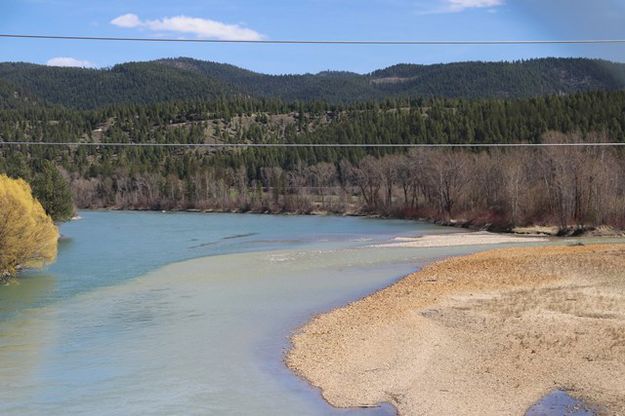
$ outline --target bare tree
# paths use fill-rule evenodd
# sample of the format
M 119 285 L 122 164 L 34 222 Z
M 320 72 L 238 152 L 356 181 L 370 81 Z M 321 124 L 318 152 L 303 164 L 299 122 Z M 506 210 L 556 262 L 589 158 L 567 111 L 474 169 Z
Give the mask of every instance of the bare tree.
M 380 165 L 380 161 L 372 156 L 367 156 L 359 163 L 357 168 L 354 169 L 354 180 L 356 185 L 360 188 L 362 196 L 368 209 L 375 209 L 378 207 L 379 197 L 379 191 L 381 187 L 382 177 Z
M 321 203 L 322 207 L 325 207 L 325 196 L 330 186 L 333 185 L 336 177 L 336 168 L 334 164 L 322 162 L 310 167 L 310 179 L 317 192 L 321 197 Z
M 393 189 L 398 177 L 399 167 L 401 157 L 397 155 L 387 155 L 380 159 L 379 160 L 379 168 L 382 184 L 384 185 L 385 193 L 384 191 L 385 197 L 384 203 L 387 213 L 391 211 L 392 205 Z
M 452 213 L 462 195 L 463 188 L 471 181 L 467 169 L 469 157 L 466 153 L 449 151 L 436 151 L 431 153 L 431 163 L 430 168 L 438 191 L 439 207 L 441 212 L 445 213 L 448 218 L 452 218 Z

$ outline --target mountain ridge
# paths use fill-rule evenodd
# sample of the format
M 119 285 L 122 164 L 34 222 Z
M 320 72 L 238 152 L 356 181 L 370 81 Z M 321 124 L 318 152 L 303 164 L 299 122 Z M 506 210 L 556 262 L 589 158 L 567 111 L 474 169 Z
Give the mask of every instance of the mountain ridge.
M 347 71 L 324 71 L 314 74 L 290 74 L 274 75 L 259 73 L 229 64 L 179 57 L 140 62 L 129 62 L 102 69 L 53 67 L 21 62 L 0 62 L 0 80 L 6 89 L 7 85 L 44 103 L 79 109 L 92 109 L 121 103 L 138 105 L 187 100 L 212 100 L 222 97 L 242 96 L 260 98 L 274 98 L 286 101 L 324 101 L 332 103 L 346 103 L 360 101 L 376 101 L 397 97 L 486 98 L 526 98 L 538 96 L 567 94 L 589 91 L 609 91 L 625 89 L 625 64 L 596 59 L 576 58 L 544 58 L 520 61 L 502 62 L 471 61 L 428 65 L 400 63 L 362 75 Z

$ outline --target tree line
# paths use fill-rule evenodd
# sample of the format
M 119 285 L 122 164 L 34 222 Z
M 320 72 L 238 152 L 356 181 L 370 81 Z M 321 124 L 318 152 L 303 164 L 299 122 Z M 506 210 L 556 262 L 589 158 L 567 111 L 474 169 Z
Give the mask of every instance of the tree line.
M 31 181 L 35 194 L 55 219 L 67 219 L 72 213 L 71 196 L 79 208 L 162 209 L 205 209 L 265 212 L 312 212 L 317 210 L 445 219 L 459 217 L 480 223 L 523 224 L 542 222 L 564 224 L 622 224 L 622 153 L 608 148 L 487 151 L 410 151 L 393 148 L 240 148 L 233 150 L 22 145 L 0 148 L 0 171 Z M 625 92 L 597 92 L 516 100 L 397 99 L 343 106 L 322 102 L 290 103 L 275 99 L 236 98 L 147 105 L 118 105 L 91 111 L 80 111 L 38 105 L 25 108 L 0 109 L 0 134 L 5 139 L 20 141 L 183 143 L 505 143 L 523 142 L 536 143 L 552 140 L 625 142 Z
M 625 227 L 625 154 L 618 149 L 607 147 L 558 147 L 554 148 L 521 148 L 485 150 L 413 149 L 406 153 L 364 157 L 355 164 L 344 158 L 337 164 L 322 162 L 312 165 L 301 164 L 289 171 L 278 166 L 263 167 L 259 177 L 251 179 L 245 165 L 235 169 L 210 167 L 183 180 L 175 175 L 162 176 L 154 173 L 129 174 L 124 171 L 104 179 L 73 178 L 72 185 L 78 206 L 93 208 L 115 207 L 122 209 L 187 209 L 244 212 L 286 212 L 309 213 L 324 211 L 340 214 L 373 214 L 405 218 L 423 218 L 448 221 L 455 218 L 477 226 L 490 226 L 502 230 L 518 225 L 552 224 L 560 227 L 610 225 L 621 228 Z M 580 136 L 549 132 L 543 140 L 550 142 L 576 142 Z M 606 141 L 606 136 L 593 136 L 591 140 Z

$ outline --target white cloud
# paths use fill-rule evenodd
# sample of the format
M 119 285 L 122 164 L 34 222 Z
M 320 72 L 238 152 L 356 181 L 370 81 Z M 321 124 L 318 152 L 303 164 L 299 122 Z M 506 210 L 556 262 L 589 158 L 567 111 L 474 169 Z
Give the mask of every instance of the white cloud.
M 458 12 L 473 8 L 491 8 L 503 5 L 504 0 L 446 0 L 447 6 L 448 11 L 453 12 Z
M 95 66 L 90 62 L 85 60 L 81 60 L 70 57 L 55 57 L 48 60 L 46 64 L 49 66 L 66 67 L 77 67 L 90 68 Z
M 116 17 L 118 18 L 113 19 L 110 23 L 117 26 L 125 28 L 132 28 L 137 27 L 142 25 L 142 23 L 138 16 L 134 14 L 127 14 Z
M 149 20 L 141 20 L 137 15 L 129 13 L 113 19 L 110 23 L 119 27 L 128 28 L 143 28 L 153 31 L 182 33 L 195 35 L 199 38 L 223 40 L 259 40 L 264 39 L 262 35 L 255 31 L 235 24 L 228 24 L 208 19 L 199 18 L 184 16 L 165 17 L 161 19 Z

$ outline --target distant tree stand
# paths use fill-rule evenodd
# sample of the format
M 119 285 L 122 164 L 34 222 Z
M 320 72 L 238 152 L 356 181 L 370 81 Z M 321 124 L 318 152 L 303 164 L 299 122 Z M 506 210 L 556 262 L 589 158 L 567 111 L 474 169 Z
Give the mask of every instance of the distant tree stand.
M 5 175 L 0 175 L 0 280 L 4 280 L 14 275 L 20 268 L 40 268 L 56 258 L 59 233 L 50 216 L 45 211 L 37 199 L 33 197 L 30 186 L 23 180 L 10 178 Z
M 73 217 L 75 211 L 70 186 L 56 166 L 51 162 L 47 160 L 42 160 L 31 183 L 32 187 L 32 192 L 45 209 L 46 213 L 50 215 L 54 221 L 68 221 Z

